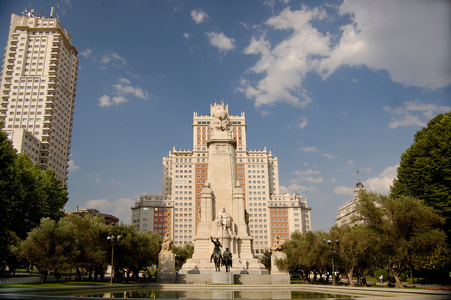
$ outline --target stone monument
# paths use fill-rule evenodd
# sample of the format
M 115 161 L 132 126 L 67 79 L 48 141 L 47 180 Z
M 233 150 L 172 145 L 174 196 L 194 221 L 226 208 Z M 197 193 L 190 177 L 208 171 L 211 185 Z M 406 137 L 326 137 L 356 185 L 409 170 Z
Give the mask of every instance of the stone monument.
M 286 271 L 280 270 L 276 263 L 277 260 L 283 260 L 287 258 L 287 255 L 283 252 L 282 252 L 285 241 L 280 239 L 277 235 L 273 243 L 271 250 L 272 250 L 271 261 L 271 280 L 272 284 L 290 284 L 290 276 L 288 272 Z
M 173 246 L 173 242 L 170 236 L 170 233 L 166 233 L 162 243 L 162 249 L 159 254 L 158 259 L 158 271 L 156 277 L 157 282 L 162 283 L 174 283 L 176 280 L 175 262 L 175 258 L 172 250 Z
M 192 258 L 187 260 L 178 274 L 203 274 L 215 272 L 215 265 L 209 261 L 215 245 L 210 241 L 218 239 L 221 243 L 223 249 L 229 248 L 233 258 L 231 273 L 240 274 L 268 274 L 268 272 L 260 262 L 254 257 L 252 247 L 253 238 L 249 234 L 243 189 L 237 185 L 236 177 L 236 158 L 235 154 L 236 142 L 233 138 L 230 130 L 231 122 L 229 118 L 227 105 L 216 103 L 210 106 L 211 115 L 215 119 L 210 123 L 211 137 L 207 142 L 208 152 L 208 172 L 206 184 L 201 190 L 201 206 L 198 212 L 200 220 L 197 226 L 197 233 L 194 239 L 194 252 Z

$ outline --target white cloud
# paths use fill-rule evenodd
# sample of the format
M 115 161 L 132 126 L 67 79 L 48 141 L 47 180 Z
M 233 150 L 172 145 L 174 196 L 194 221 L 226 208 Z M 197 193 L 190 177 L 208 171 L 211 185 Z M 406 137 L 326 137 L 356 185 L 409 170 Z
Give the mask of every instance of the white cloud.
M 302 175 L 316 175 L 321 173 L 321 172 L 317 170 L 308 169 L 304 171 L 295 171 L 294 174 L 297 175 L 301 176 Z
M 113 87 L 115 91 L 118 95 L 125 95 L 129 94 L 133 95 L 138 98 L 143 99 L 147 99 L 149 98 L 149 94 L 147 91 L 143 91 L 140 87 L 134 87 L 130 85 L 115 84 Z
M 329 159 L 329 160 L 334 159 L 337 157 L 335 156 L 327 153 L 323 153 L 323 157 L 324 156 Z
M 113 105 L 117 105 L 119 104 L 128 102 L 128 99 L 120 95 L 118 96 L 111 97 L 107 95 L 102 95 L 99 99 L 99 106 L 102 107 L 108 107 Z
M 287 186 L 280 186 L 280 190 L 281 194 L 288 193 L 293 193 L 300 194 L 301 192 L 310 191 L 314 191 L 318 190 L 314 187 L 312 186 L 305 186 L 294 183 Z
M 240 91 L 244 93 L 247 97 L 255 101 L 255 106 L 272 105 L 278 102 L 285 102 L 297 106 L 304 107 L 312 101 L 302 85 L 307 73 L 315 69 L 318 63 L 314 55 L 327 55 L 329 48 L 329 38 L 321 34 L 311 25 L 309 21 L 323 19 L 326 11 L 316 8 L 311 10 L 303 6 L 302 10 L 293 11 L 288 8 L 284 10 L 278 15 L 267 20 L 266 25 L 273 29 L 290 31 L 291 35 L 273 47 L 265 35 L 252 38 L 248 47 L 244 49 L 245 54 L 259 55 L 261 59 L 249 70 L 248 74 L 253 73 L 263 78 L 257 81 L 242 78 Z
M 126 224 L 130 224 L 131 217 L 131 213 L 130 208 L 134 205 L 134 201 L 130 198 L 121 198 L 114 201 L 110 201 L 107 199 L 101 199 L 91 200 L 86 203 L 86 208 L 93 208 L 98 209 L 101 213 L 105 213 L 113 215 L 117 217 Z
M 324 182 L 324 179 L 321 177 L 317 177 L 308 176 L 304 177 L 301 177 L 301 180 L 306 182 L 315 183 L 320 183 Z
M 146 91 L 144 91 L 139 87 L 135 87 L 131 85 L 131 81 L 127 79 L 123 78 L 118 78 L 119 83 L 112 85 L 113 91 L 113 96 L 103 95 L 99 98 L 99 107 L 107 107 L 124 103 L 130 101 L 125 97 L 131 95 L 137 98 L 144 99 L 148 99 L 150 94 Z
M 367 167 L 365 168 L 361 168 L 361 170 L 366 171 L 368 173 L 373 169 L 371 167 Z
M 378 177 L 369 178 L 362 183 L 366 186 L 364 187 L 369 191 L 375 192 L 383 194 L 388 194 L 390 189 L 390 187 L 393 183 L 394 178 L 396 178 L 397 174 L 397 169 L 399 165 L 397 165 L 399 164 L 388 167 L 381 172 Z
M 201 9 L 191 10 L 191 16 L 193 20 L 194 20 L 196 24 L 200 24 L 204 22 L 208 19 L 208 15 L 203 11 Z
M 345 195 L 353 196 L 354 194 L 354 189 L 353 187 L 343 186 L 338 186 L 334 188 L 334 191 L 336 194 Z
M 213 32 L 209 32 L 208 31 L 207 36 L 211 45 L 218 48 L 220 52 L 226 52 L 234 49 L 235 45 L 234 46 L 235 41 L 233 38 L 229 38 L 222 33 Z
M 312 176 L 315 175 L 319 175 L 321 172 L 317 170 L 307 169 L 308 170 L 301 171 L 297 171 L 293 172 L 294 175 L 299 176 L 299 177 L 291 179 L 290 181 L 293 185 L 299 182 L 320 183 L 324 182 L 323 178 L 319 176 Z
M 184 38 L 189 39 L 191 36 L 191 34 L 189 33 L 184 33 L 183 36 Z
M 107 107 L 113 105 L 112 100 L 111 102 L 110 96 L 106 95 L 102 95 L 99 99 L 99 106 L 102 107 Z
M 266 21 L 267 29 L 262 35 L 252 37 L 248 45 L 244 50 L 244 54 L 260 56 L 257 63 L 248 70 L 241 80 L 239 90 L 248 98 L 254 100 L 256 107 L 283 102 L 297 106 L 304 107 L 312 101 L 307 90 L 302 86 L 308 72 L 317 72 L 325 79 L 342 66 L 349 67 L 366 66 L 373 70 L 386 70 L 393 81 L 408 86 L 415 86 L 428 89 L 443 88 L 451 83 L 450 54 L 451 50 L 449 22 L 451 7 L 449 1 L 416 1 L 412 0 L 384 1 L 375 1 L 371 0 L 353 1 L 345 0 L 338 8 L 338 13 L 342 16 L 349 16 L 350 22 L 339 28 L 339 34 L 323 33 L 311 23 L 329 19 L 324 9 L 303 7 L 299 10 L 286 9 Z M 271 45 L 272 31 L 283 31 L 289 33 L 286 38 Z
M 339 8 L 339 15 L 350 15 L 353 22 L 342 27 L 342 36 L 337 46 L 332 49 L 329 57 L 321 62 L 324 73 L 327 76 L 334 72 L 338 67 L 343 65 L 354 66 L 365 65 L 374 70 L 387 70 L 392 80 L 407 86 L 417 86 L 422 88 L 431 89 L 443 88 L 451 83 L 450 61 L 451 45 L 449 38 L 450 32 L 449 23 L 451 7 L 449 1 L 423 1 L 401 0 L 388 2 L 367 0 L 359 1 L 353 1 L 345 0 Z
M 316 152 L 318 151 L 316 147 L 312 146 L 310 147 L 301 147 L 300 150 L 304 152 Z
M 131 84 L 131 81 L 125 78 L 120 78 L 117 80 L 121 83 Z
M 68 166 L 68 168 L 69 172 L 73 172 L 79 170 L 80 168 L 80 166 L 77 166 L 73 160 L 72 159 L 68 161 L 69 168 Z
M 424 127 L 429 120 L 439 113 L 443 113 L 451 111 L 451 106 L 441 106 L 434 104 L 425 104 L 417 99 L 413 101 L 408 101 L 404 102 L 402 106 L 394 108 L 388 106 L 384 106 L 384 110 L 392 115 L 392 120 L 388 126 L 392 129 L 403 126 L 417 126 Z
M 119 104 L 128 102 L 128 98 L 127 100 L 124 96 L 120 95 L 118 96 L 112 97 L 112 102 L 115 104 Z
M 87 49 L 85 50 L 80 52 L 79 54 L 85 57 L 86 58 L 90 57 L 92 55 L 93 51 L 91 49 Z
M 302 130 L 307 126 L 308 122 L 308 120 L 306 118 L 302 117 L 301 117 L 299 122 L 297 126 L 300 130 Z
M 126 65 L 127 61 L 125 59 L 115 52 L 111 51 L 106 51 L 105 53 L 101 55 L 101 57 L 100 62 L 104 64 L 105 65 L 111 64 L 118 67 Z

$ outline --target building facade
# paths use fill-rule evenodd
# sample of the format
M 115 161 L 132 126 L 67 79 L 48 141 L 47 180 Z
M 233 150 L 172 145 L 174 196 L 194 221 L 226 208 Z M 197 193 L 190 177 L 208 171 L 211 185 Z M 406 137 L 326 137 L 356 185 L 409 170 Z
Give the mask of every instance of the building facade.
M 99 210 L 90 208 L 83 209 L 79 209 L 78 205 L 75 212 L 65 212 L 65 216 L 76 215 L 83 216 L 88 215 L 101 216 L 104 220 L 105 224 L 110 225 L 118 224 L 120 219 L 110 214 L 101 213 Z
M 193 116 L 193 150 L 177 150 L 173 148 L 163 160 L 163 183 L 161 195 L 142 195 L 136 200 L 135 205 L 132 209 L 132 224 L 141 231 L 151 230 L 163 235 L 169 231 L 176 246 L 193 242 L 200 216 L 201 190 L 206 183 L 208 172 L 208 152 L 207 145 L 211 132 L 210 124 L 214 119 L 213 115 L 199 115 L 195 112 Z M 307 201 L 299 195 L 291 194 L 280 194 L 279 187 L 278 159 L 271 154 L 266 148 L 262 150 L 247 150 L 246 133 L 247 126 L 244 112 L 239 115 L 229 115 L 231 123 L 231 130 L 233 137 L 236 141 L 236 164 L 235 168 L 237 183 L 245 192 L 245 207 L 249 220 L 249 230 L 252 237 L 255 254 L 260 254 L 271 247 L 273 239 L 277 236 L 284 239 L 289 239 L 292 232 L 305 232 L 311 230 L 310 209 L 307 205 Z
M 4 125 L 4 130 L 19 153 L 27 153 L 33 162 L 40 165 L 42 170 L 53 169 L 57 177 L 65 182 L 67 178 L 72 126 L 78 71 L 77 49 L 71 44 L 71 38 L 69 34 L 61 25 L 57 18 L 37 16 L 32 11 L 26 11 L 21 15 L 12 14 L 11 19 L 7 44 L 5 50 L 1 75 L 0 100 L 0 120 Z
M 335 225 L 339 226 L 343 226 L 356 224 L 360 222 L 353 221 L 353 217 L 357 216 L 356 215 L 356 205 L 359 199 L 359 197 L 360 193 L 366 191 L 365 186 L 361 183 L 359 179 L 354 188 L 354 195 L 353 199 L 350 200 L 345 203 L 341 206 L 340 206 L 336 215 Z

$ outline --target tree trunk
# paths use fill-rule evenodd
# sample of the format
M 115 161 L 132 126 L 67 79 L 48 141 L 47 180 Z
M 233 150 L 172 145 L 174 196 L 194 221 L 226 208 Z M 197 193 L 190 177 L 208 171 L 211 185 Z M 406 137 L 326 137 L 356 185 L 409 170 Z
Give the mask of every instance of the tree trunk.
M 353 286 L 351 287 L 355 286 L 355 285 L 353 281 L 353 277 L 354 267 L 353 267 L 349 270 L 348 274 L 349 282 L 349 286 Z
M 403 286 L 399 276 L 398 274 L 394 273 L 395 280 L 396 282 L 396 286 L 394 287 L 399 288 L 404 288 L 404 286 Z
M 390 267 L 390 269 L 395 279 L 396 283 L 396 288 L 404 288 L 400 279 L 401 269 L 398 268 L 397 267 L 395 272 L 395 268 L 391 267 Z
M 414 281 L 413 268 L 411 268 L 410 271 L 411 282 L 413 285 Z
M 41 272 L 41 276 L 40 283 L 42 284 L 46 282 L 47 278 L 47 276 L 48 272 L 46 270 L 45 272 Z

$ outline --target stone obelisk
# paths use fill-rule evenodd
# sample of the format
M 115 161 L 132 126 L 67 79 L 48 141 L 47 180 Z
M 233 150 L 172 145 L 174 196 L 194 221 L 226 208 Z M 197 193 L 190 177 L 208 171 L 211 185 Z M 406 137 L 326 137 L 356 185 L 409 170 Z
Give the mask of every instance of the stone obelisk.
M 202 188 L 201 197 L 200 221 L 198 224 L 197 233 L 194 239 L 194 252 L 193 257 L 185 262 L 179 274 L 207 273 L 215 270 L 214 264 L 209 261 L 214 247 L 211 239 L 219 239 L 222 245 L 222 252 L 228 247 L 233 256 L 233 265 L 231 272 L 246 274 L 268 274 L 263 265 L 252 254 L 252 238 L 249 234 L 248 226 L 245 214 L 244 192 L 242 188 L 237 186 L 236 175 L 236 158 L 235 154 L 236 142 L 233 138 L 230 130 L 231 124 L 228 114 L 228 106 L 220 104 L 211 105 L 210 109 L 213 120 L 210 125 L 211 137 L 207 142 L 208 152 L 208 176 L 206 185 Z

